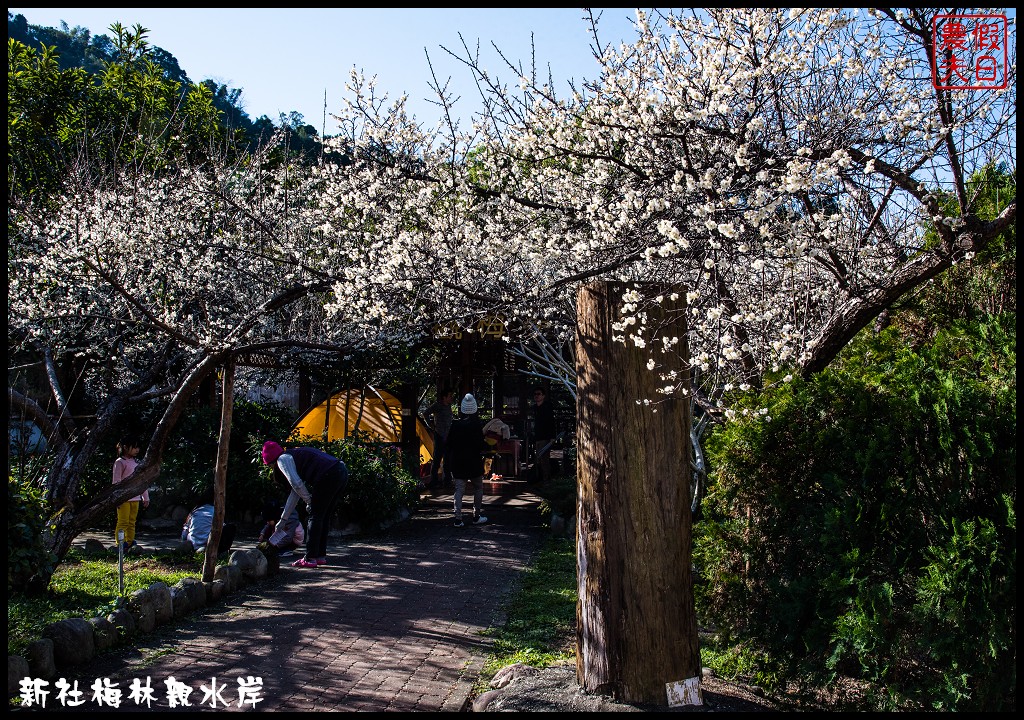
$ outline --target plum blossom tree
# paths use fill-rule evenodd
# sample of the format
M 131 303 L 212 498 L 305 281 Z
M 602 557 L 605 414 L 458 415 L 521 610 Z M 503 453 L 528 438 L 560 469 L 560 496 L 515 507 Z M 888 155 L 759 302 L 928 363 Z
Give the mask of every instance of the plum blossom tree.
M 56 361 L 74 359 L 82 370 L 76 381 L 99 404 L 90 420 L 70 419 L 65 411 L 67 391 L 55 371 L 47 373 L 64 422 L 49 426 L 51 444 L 57 453 L 44 481 L 49 509 L 46 542 L 58 559 L 65 554 L 75 536 L 114 506 L 149 486 L 158 475 L 163 449 L 170 433 L 200 382 L 231 358 L 243 353 L 291 350 L 346 352 L 373 341 L 374 330 L 351 325 L 341 311 L 329 323 L 323 308 L 333 278 L 317 263 L 323 254 L 323 238 L 312 228 L 303 226 L 285 176 L 295 170 L 269 153 L 230 163 L 212 156 L 203 162 L 168 162 L 161 171 L 127 165 L 103 174 L 93 165 L 77 165 L 66 179 L 59 202 L 41 206 L 32 202 L 12 205 L 9 268 L 9 348 L 21 357 L 40 357 L 52 370 Z M 135 475 L 124 482 L 84 498 L 79 491 L 83 469 L 105 434 L 130 406 L 155 402 L 162 410 Z M 11 388 L 11 401 L 34 417 L 46 416 L 36 401 Z M 48 580 L 50 570 L 40 567 L 38 581 Z
M 599 75 L 565 100 L 509 62 L 509 69 L 522 75 L 518 92 L 498 83 L 467 48 L 461 58 L 477 75 L 485 110 L 467 133 L 451 118 L 429 129 L 406 116 L 403 99 L 390 105 L 358 74 L 350 85 L 354 97 L 341 114 L 352 134 L 338 140 L 363 148 L 361 163 L 321 177 L 331 232 L 372 231 L 352 262 L 339 307 L 358 306 L 387 323 L 407 307 L 422 322 L 446 313 L 461 317 L 469 328 L 482 314 L 502 314 L 518 339 L 541 327 L 556 340 L 571 337 L 575 321 L 575 292 L 588 279 L 669 281 L 687 289 L 695 398 L 706 408 L 721 411 L 723 392 L 823 368 L 850 339 L 897 299 L 984 246 L 1015 219 L 1015 201 L 1007 204 L 993 221 L 978 218 L 967 180 L 988 163 L 1014 163 L 1015 59 L 1011 45 L 1007 90 L 935 90 L 930 77 L 931 15 L 915 10 L 878 12 L 723 10 L 682 16 L 638 13 L 636 42 L 617 48 L 601 45 L 592 17 Z M 651 336 L 641 304 L 625 303 L 618 338 L 648 347 L 657 372 L 657 352 L 675 339 Z M 681 378 L 665 375 L 666 394 L 684 390 Z M 940 190 L 957 198 L 954 206 L 940 205 Z M 438 82 L 439 103 L 450 110 L 450 98 Z M 940 242 L 927 241 L 929 227 L 935 228 Z
M 339 308 L 353 307 L 389 323 L 404 302 L 423 328 L 442 313 L 471 324 L 483 314 L 501 314 L 515 339 L 527 339 L 533 327 L 560 341 L 576 332 L 576 294 L 591 280 L 613 281 L 623 288 L 614 338 L 649 353 L 648 369 L 659 375 L 658 394 L 668 398 L 688 394 L 705 409 L 728 416 L 727 393 L 822 370 L 861 329 L 903 296 L 986 247 L 1015 220 L 1016 201 L 1006 203 L 992 220 L 980 217 L 968 180 L 993 162 L 1015 167 L 1015 43 L 1009 42 L 1005 89 L 946 90 L 932 84 L 933 10 L 722 9 L 678 14 L 637 12 L 635 41 L 618 47 L 602 44 L 592 15 L 597 76 L 562 99 L 532 72 L 508 62 L 520 85 L 510 90 L 466 46 L 456 55 L 475 73 L 485 108 L 467 132 L 451 116 L 431 130 L 405 116 L 403 100 L 388 106 L 359 75 L 351 85 L 354 98 L 340 116 L 354 128 L 347 142 L 368 148 L 363 161 L 380 165 L 390 184 L 365 187 L 359 179 L 366 168 L 342 168 L 325 195 L 340 208 L 364 207 L 363 212 L 330 213 L 336 232 L 346 232 L 388 208 L 347 270 L 348 286 L 335 288 Z M 664 334 L 651 322 L 654 304 L 675 303 L 683 296 L 689 319 L 686 338 Z M 663 362 L 688 343 L 691 372 Z M 638 285 L 653 282 L 678 289 L 646 296 Z M 451 109 L 444 85 L 436 83 L 440 105 Z M 635 400 L 657 406 L 658 397 Z
M 352 162 L 321 164 L 309 170 L 259 159 L 236 164 L 190 162 L 161 174 L 121 172 L 105 179 L 81 173 L 53 214 L 13 213 L 20 248 L 10 262 L 12 323 L 19 343 L 56 354 L 88 353 L 94 382 L 106 383 L 109 406 L 163 393 L 169 401 L 134 481 L 91 501 L 74 518 L 57 522 L 55 547 L 68 547 L 76 524 L 139 490 L 157 471 L 161 444 L 191 389 L 228 354 L 244 349 L 303 343 L 312 348 L 371 347 L 381 341 L 416 342 L 441 323 L 472 325 L 485 316 L 502 316 L 512 343 L 543 333 L 556 344 L 576 335 L 578 294 L 593 280 L 624 288 L 615 305 L 615 339 L 645 353 L 656 396 L 635 398 L 655 410 L 660 400 L 687 396 L 705 409 L 728 415 L 727 392 L 821 370 L 862 327 L 904 295 L 955 264 L 967 260 L 1015 221 L 1015 201 L 990 220 L 980 219 L 967 179 L 991 163 L 1015 166 L 1015 44 L 1010 43 L 1006 90 L 937 90 L 931 83 L 931 10 L 731 10 L 637 13 L 635 41 L 615 47 L 600 42 L 598 17 L 586 15 L 594 30 L 596 78 L 558 97 L 551 84 L 509 62 L 519 87 L 509 89 L 466 47 L 457 55 L 476 74 L 484 110 L 464 129 L 452 113 L 453 97 L 435 81 L 442 121 L 432 128 L 407 115 L 404 101 L 377 96 L 374 83 L 353 72 L 349 99 L 338 115 L 346 131 L 331 141 Z M 686 335 L 667 334 L 652 320 L 685 300 Z M 52 472 L 73 477 L 76 459 L 96 449 L 70 443 Z M 70 517 L 74 485 L 50 484 Z M 661 558 L 649 572 L 662 573 L 688 558 Z M 689 540 L 689 515 L 679 508 L 680 530 Z M 957 198 L 954 204 L 940 202 L 940 190 Z

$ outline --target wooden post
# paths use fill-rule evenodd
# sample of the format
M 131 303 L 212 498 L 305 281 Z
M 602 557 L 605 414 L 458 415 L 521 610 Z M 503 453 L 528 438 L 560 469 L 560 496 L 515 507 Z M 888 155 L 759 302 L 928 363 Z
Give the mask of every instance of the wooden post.
M 235 363 L 229 355 L 223 369 L 221 408 L 221 425 L 214 482 L 214 512 L 209 539 L 207 543 L 202 578 L 203 583 L 213 581 L 222 530 L 225 516 L 225 490 L 233 407 Z
M 686 346 L 684 289 L 597 281 L 581 289 L 578 299 L 577 370 L 578 392 L 578 474 L 579 490 L 577 536 L 578 578 L 577 676 L 581 687 L 628 702 L 667 706 L 685 681 L 688 688 L 699 682 L 701 668 L 691 574 L 690 460 L 690 404 L 687 397 L 661 395 L 656 390 L 668 383 L 646 367 L 649 358 L 689 380 L 689 360 Z M 627 288 L 637 288 L 648 297 L 666 295 L 665 303 L 647 308 L 649 325 L 660 325 L 653 347 L 641 349 L 632 342 L 613 342 L 612 323 L 619 321 L 622 298 Z M 660 336 L 680 338 L 670 353 L 660 353 Z M 679 299 L 667 300 L 672 291 Z
M 401 404 L 401 411 L 400 444 L 406 468 L 415 479 L 419 479 L 419 454 L 420 442 L 417 432 L 417 416 L 418 388 L 414 382 L 403 383 L 399 389 L 399 397 Z
M 298 380 L 298 411 L 304 413 L 311 407 L 312 393 L 311 380 L 308 372 L 300 368 Z
M 473 385 L 474 371 L 473 359 L 476 340 L 476 336 L 468 331 L 463 333 L 459 347 L 460 359 L 458 392 L 455 401 L 457 405 L 463 396 L 474 391 Z

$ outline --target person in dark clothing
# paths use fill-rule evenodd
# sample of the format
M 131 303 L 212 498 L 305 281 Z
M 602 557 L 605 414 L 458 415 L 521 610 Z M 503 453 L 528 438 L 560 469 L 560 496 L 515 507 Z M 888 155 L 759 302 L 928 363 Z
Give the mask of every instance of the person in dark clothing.
M 463 498 L 467 482 L 472 482 L 474 491 L 474 503 L 473 524 L 482 524 L 487 522 L 487 517 L 482 515 L 483 480 L 484 466 L 483 454 L 488 450 L 483 431 L 483 423 L 477 414 L 478 405 L 472 394 L 466 394 L 460 404 L 461 417 L 453 422 L 449 434 L 444 463 L 455 482 L 454 507 L 455 527 L 464 527 L 462 511 Z
M 551 476 L 550 451 L 552 442 L 556 436 L 555 420 L 551 404 L 548 400 L 546 391 L 540 387 L 534 389 L 535 408 L 533 442 L 535 457 L 535 467 L 534 478 L 541 481 L 548 481 Z
M 306 503 L 308 514 L 308 527 L 305 556 L 291 564 L 296 567 L 312 568 L 327 565 L 326 548 L 330 519 L 348 479 L 347 467 L 341 460 L 318 449 L 306 447 L 295 447 L 286 451 L 276 442 L 267 440 L 262 449 L 263 462 L 273 467 L 279 478 L 286 480 L 291 489 L 277 526 L 285 527 L 300 498 Z
M 446 389 L 439 393 L 438 400 L 425 409 L 424 416 L 428 419 L 432 429 L 433 441 L 433 457 L 431 462 L 430 481 L 428 487 L 437 488 L 441 486 L 443 479 L 439 474 L 445 452 L 447 438 L 453 419 L 452 404 L 454 395 L 454 391 Z

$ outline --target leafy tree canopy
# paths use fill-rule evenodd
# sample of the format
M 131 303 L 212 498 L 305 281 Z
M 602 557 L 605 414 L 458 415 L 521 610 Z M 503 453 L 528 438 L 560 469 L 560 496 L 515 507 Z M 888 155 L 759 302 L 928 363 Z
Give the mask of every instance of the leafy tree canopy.
M 218 121 L 226 133 L 251 148 L 275 135 L 276 129 L 289 128 L 294 138 L 290 148 L 311 158 L 318 154 L 320 140 L 314 127 L 302 124 L 302 115 L 297 113 L 282 114 L 277 128 L 269 118 L 251 119 L 242 106 L 242 89 L 229 87 L 208 78 L 196 83 L 182 70 L 175 56 L 165 49 L 145 43 L 145 59 L 154 65 L 158 76 L 177 84 L 183 96 L 194 91 L 197 85 L 205 86 L 212 94 L 212 104 L 221 115 Z M 8 11 L 9 40 L 15 40 L 39 53 L 48 47 L 59 70 L 81 69 L 88 75 L 99 79 L 126 49 L 119 36 L 120 31 L 111 26 L 111 34 L 92 35 L 88 29 L 78 26 L 70 28 L 62 21 L 60 29 L 29 24 L 24 16 Z

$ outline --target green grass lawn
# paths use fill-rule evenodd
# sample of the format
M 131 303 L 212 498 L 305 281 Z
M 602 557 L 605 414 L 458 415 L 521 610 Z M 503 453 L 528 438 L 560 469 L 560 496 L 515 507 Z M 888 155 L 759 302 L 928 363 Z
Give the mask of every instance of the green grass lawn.
M 10 594 L 8 598 L 8 654 L 23 655 L 29 642 L 42 637 L 42 629 L 51 622 L 74 617 L 89 618 L 108 615 L 118 602 L 118 568 L 116 555 L 88 556 L 74 548 L 56 570 L 47 593 L 43 596 L 33 597 L 20 594 Z M 202 573 L 202 559 L 190 554 L 164 553 L 165 554 L 126 558 L 124 566 L 124 591 L 126 596 L 159 580 L 170 586 L 187 577 L 200 578 Z
M 575 540 L 562 537 L 554 537 L 547 540 L 535 558 L 531 567 L 525 572 L 517 589 L 506 605 L 507 619 L 505 625 L 489 632 L 494 639 L 493 655 L 485 662 L 483 674 L 488 680 L 502 667 L 517 662 L 542 667 L 565 661 L 575 662 L 576 607 L 577 597 Z

